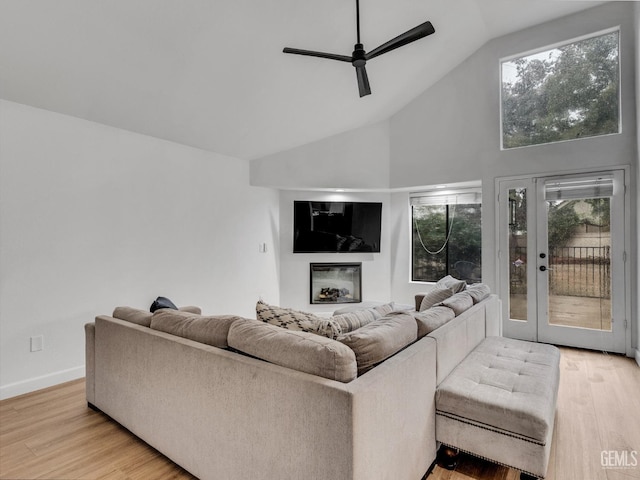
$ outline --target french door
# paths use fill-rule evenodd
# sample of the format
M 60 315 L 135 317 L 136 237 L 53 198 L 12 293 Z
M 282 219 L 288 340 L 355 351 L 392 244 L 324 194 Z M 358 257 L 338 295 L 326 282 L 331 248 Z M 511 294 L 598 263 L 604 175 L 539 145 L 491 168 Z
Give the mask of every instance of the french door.
M 499 181 L 498 213 L 499 253 L 499 287 L 504 309 L 503 335 L 513 338 L 622 353 L 626 350 L 625 226 L 624 170 L 548 177 L 532 177 Z

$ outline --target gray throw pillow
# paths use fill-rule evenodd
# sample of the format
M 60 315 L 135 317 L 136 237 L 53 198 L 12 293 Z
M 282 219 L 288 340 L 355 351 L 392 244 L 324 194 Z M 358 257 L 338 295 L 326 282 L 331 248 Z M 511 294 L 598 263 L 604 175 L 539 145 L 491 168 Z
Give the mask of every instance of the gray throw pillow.
M 419 311 L 421 312 L 426 310 L 439 303 L 454 295 L 454 291 L 448 288 L 439 288 L 437 287 L 430 291 L 426 293 L 420 305 Z
M 462 280 L 458 280 L 450 275 L 447 275 L 441 279 L 436 282 L 436 288 L 450 288 L 454 293 L 458 293 L 466 289 L 466 281 Z

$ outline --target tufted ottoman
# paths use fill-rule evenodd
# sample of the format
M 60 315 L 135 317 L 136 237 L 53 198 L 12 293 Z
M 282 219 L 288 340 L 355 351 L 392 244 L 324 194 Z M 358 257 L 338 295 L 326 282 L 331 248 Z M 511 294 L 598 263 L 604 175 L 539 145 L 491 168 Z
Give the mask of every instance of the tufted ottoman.
M 446 445 L 519 470 L 525 474 L 544 479 L 547 469 L 553 431 L 559 380 L 559 350 L 554 346 L 510 339 L 501 337 L 487 337 L 441 382 L 436 393 L 436 440 Z

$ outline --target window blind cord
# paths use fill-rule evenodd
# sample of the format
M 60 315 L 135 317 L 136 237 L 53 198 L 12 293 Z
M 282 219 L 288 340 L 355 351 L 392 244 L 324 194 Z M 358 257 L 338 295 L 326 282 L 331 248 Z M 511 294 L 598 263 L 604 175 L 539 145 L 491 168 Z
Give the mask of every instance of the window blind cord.
M 433 252 L 428 249 L 424 243 L 419 230 L 416 217 L 414 215 L 414 223 L 417 235 L 421 245 L 424 250 L 428 253 L 432 255 L 436 255 L 442 252 L 445 248 L 449 240 L 451 235 L 454 222 L 455 214 L 455 205 L 451 205 L 452 209 L 452 213 L 450 221 L 449 232 L 448 230 L 447 236 L 443 244 L 437 251 Z

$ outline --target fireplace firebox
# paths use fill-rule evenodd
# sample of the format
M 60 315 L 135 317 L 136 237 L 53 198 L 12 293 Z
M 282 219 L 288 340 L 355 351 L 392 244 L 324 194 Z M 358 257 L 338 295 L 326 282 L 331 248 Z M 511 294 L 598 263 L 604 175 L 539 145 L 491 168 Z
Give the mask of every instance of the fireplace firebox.
M 358 303 L 362 302 L 361 273 L 362 263 L 310 263 L 310 304 L 325 304 Z

